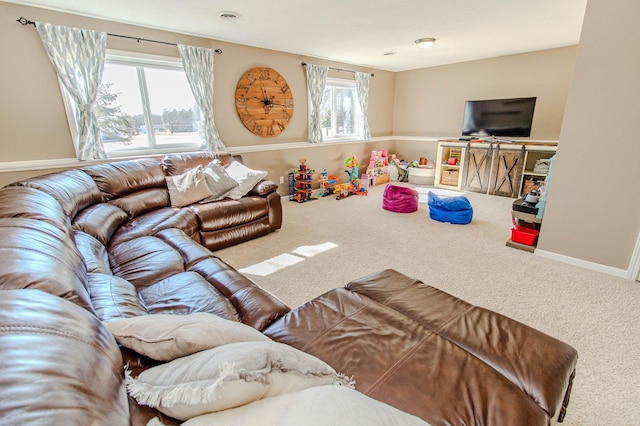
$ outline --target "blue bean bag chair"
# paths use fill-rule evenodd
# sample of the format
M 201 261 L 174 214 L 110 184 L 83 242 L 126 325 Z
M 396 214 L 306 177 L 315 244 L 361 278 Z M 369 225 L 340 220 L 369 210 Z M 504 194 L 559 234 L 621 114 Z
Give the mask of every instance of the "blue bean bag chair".
M 455 224 L 467 224 L 471 222 L 473 215 L 473 209 L 467 197 L 461 196 L 441 198 L 432 192 L 428 192 L 428 202 L 430 218 L 437 221 Z

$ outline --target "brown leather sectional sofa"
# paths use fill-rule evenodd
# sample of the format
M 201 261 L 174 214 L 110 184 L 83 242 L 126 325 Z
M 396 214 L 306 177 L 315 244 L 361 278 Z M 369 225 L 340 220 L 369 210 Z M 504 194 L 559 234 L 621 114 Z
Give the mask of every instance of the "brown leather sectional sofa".
M 436 425 L 548 425 L 564 418 L 578 355 L 573 347 L 499 314 L 472 305 L 392 270 L 378 272 L 335 289 L 293 310 L 219 259 L 212 251 L 269 233 L 281 227 L 282 210 L 275 184 L 264 180 L 240 200 L 224 200 L 178 208 L 170 207 L 165 177 L 210 162 L 215 154 L 189 154 L 103 164 L 41 176 L 12 184 L 0 191 L 0 424 L 48 424 L 141 425 L 160 413 L 127 397 L 123 371 L 126 362 L 134 375 L 158 362 L 118 346 L 103 323 L 118 319 L 151 314 L 184 314 L 206 312 L 250 325 L 275 340 L 313 354 L 356 381 L 356 389 Z M 166 424 L 178 424 L 176 420 L 160 416 Z

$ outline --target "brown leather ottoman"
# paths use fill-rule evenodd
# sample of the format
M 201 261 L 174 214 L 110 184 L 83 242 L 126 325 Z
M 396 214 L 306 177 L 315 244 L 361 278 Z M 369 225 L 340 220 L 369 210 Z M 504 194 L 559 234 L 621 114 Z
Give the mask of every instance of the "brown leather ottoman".
M 343 288 L 335 289 L 295 309 L 263 331 L 273 339 L 293 346 L 319 357 L 343 373 L 354 377 L 357 390 L 422 418 L 433 425 L 546 425 L 564 418 L 578 353 L 571 346 L 518 322 L 491 311 L 473 305 L 393 270 L 385 270 L 351 282 Z

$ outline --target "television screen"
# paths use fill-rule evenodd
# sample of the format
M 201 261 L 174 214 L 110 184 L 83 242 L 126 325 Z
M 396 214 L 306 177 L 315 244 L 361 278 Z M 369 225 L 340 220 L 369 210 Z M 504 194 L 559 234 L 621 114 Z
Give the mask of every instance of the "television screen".
M 529 97 L 527 98 L 520 98 L 466 101 L 465 107 L 462 136 L 490 136 L 513 137 L 530 137 L 536 97 Z

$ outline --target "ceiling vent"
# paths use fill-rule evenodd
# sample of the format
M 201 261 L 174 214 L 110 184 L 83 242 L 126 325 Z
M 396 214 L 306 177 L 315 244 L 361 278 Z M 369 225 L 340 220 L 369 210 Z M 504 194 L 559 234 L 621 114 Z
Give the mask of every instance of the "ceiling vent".
M 229 11 L 222 11 L 217 14 L 221 19 L 228 20 L 234 20 L 239 18 L 240 16 L 237 12 Z

